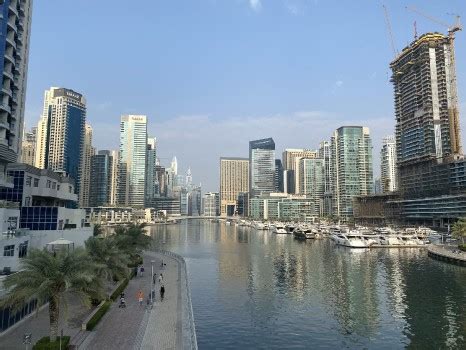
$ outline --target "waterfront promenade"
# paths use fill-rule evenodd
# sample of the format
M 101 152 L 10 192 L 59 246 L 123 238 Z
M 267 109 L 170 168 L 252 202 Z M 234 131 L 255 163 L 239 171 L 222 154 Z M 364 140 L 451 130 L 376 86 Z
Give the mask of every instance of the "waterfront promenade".
M 466 253 L 459 250 L 457 246 L 437 245 L 430 245 L 428 248 L 428 255 L 433 258 L 439 260 L 463 266 L 466 266 Z

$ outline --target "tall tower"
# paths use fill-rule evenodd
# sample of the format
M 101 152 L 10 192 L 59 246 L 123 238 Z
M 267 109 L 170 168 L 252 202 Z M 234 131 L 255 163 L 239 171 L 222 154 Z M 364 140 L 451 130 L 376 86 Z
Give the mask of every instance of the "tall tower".
M 120 125 L 120 143 L 119 166 L 119 205 L 135 207 L 143 207 L 145 198 L 145 179 L 147 151 L 147 117 L 144 115 L 122 115 Z
M 238 158 L 222 157 L 220 160 L 220 216 L 230 216 L 234 215 L 237 209 L 238 202 L 238 198 L 242 193 L 244 194 L 249 191 L 249 158 Z
M 188 188 L 189 189 L 192 185 L 192 176 L 190 167 L 189 167 L 186 174 L 186 185 Z
M 312 199 L 313 211 L 312 215 L 317 216 L 317 217 L 323 215 L 324 204 L 323 206 L 325 187 L 325 160 L 320 158 L 308 159 L 304 158 L 300 160 L 300 185 L 301 193 L 306 195 Z
M 60 172 L 68 174 L 76 181 L 75 193 L 80 194 L 83 160 L 85 147 L 86 127 L 86 100 L 81 94 L 69 89 L 53 87 L 44 94 L 44 107 L 43 114 L 38 125 L 36 145 L 36 167 L 44 168 L 48 168 L 56 172 Z
M 422 174 L 431 172 L 431 168 L 437 164 L 453 159 L 457 155 L 462 154 L 459 121 L 457 91 L 454 62 L 454 53 L 451 39 L 439 33 L 427 33 L 412 42 L 390 65 L 393 74 L 391 80 L 394 86 L 395 100 L 397 164 L 400 190 L 404 195 L 419 192 L 420 183 L 419 178 Z
M 317 157 L 317 152 L 313 150 L 307 149 L 285 149 L 282 154 L 283 165 L 287 174 L 287 193 L 301 193 L 299 188 L 300 184 L 299 163 L 300 159 L 312 159 Z
M 21 163 L 24 163 L 29 165 L 34 166 L 35 160 L 36 137 L 37 129 L 35 126 L 30 132 L 23 132 L 22 148 L 21 155 Z
M 102 150 L 91 157 L 91 163 L 90 172 L 92 180 L 90 184 L 89 201 L 88 206 L 92 207 L 105 206 L 111 205 L 113 168 L 114 161 L 113 158 L 112 151 Z
M 333 163 L 333 191 L 334 209 L 333 213 L 345 221 L 353 217 L 353 197 L 372 194 L 373 188 L 372 147 L 369 131 L 369 128 L 360 126 L 344 126 L 337 129 L 332 136 L 331 144 L 332 152 L 331 156 Z
M 157 157 L 156 152 L 156 137 L 149 137 L 147 140 L 147 153 L 146 176 L 146 180 L 145 185 L 146 183 L 145 196 L 146 196 L 145 205 L 147 207 L 151 207 L 153 200 L 156 196 L 158 191 L 158 187 L 156 184 L 157 180 L 156 165 L 156 161 Z
M 20 157 L 24 117 L 24 111 L 26 92 L 28 63 L 29 57 L 29 44 L 31 28 L 32 0 L 24 0 L 20 1 L 0 1 L 0 13 L 2 14 L 0 42 L 0 70 L 2 74 L 2 88 L 0 92 L 1 99 L 0 108 L 0 186 L 14 186 L 6 179 L 6 167 L 8 163 L 16 162 Z
M 381 153 L 381 182 L 382 192 L 386 193 L 388 192 L 392 192 L 397 190 L 397 179 L 396 156 L 396 144 L 394 136 L 388 136 L 383 139 Z
M 89 207 L 89 197 L 90 185 L 91 177 L 90 179 L 91 167 L 91 158 L 94 154 L 95 150 L 92 146 L 92 137 L 93 131 L 91 126 L 86 123 L 85 128 L 85 132 L 83 154 L 81 170 L 81 183 L 79 195 L 79 207 Z
M 249 142 L 249 194 L 250 198 L 256 197 L 263 193 L 270 193 L 275 191 L 275 144 L 272 138 L 257 140 Z

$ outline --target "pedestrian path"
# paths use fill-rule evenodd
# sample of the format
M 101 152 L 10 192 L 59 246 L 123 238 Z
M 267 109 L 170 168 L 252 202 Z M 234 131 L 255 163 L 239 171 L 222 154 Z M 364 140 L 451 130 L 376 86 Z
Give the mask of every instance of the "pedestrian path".
M 143 276 L 135 276 L 129 283 L 125 291 L 126 308 L 119 308 L 119 300 L 115 301 L 102 319 L 86 341 L 86 349 L 99 349 L 103 350 L 130 349 L 134 347 L 140 327 L 143 322 L 145 315 L 151 311 L 148 309 L 147 300 L 150 295 L 150 290 L 152 281 L 151 270 L 151 260 L 154 260 L 154 271 L 158 274 L 162 271 L 160 267 L 161 261 L 156 255 L 151 257 L 144 255 L 144 272 Z M 139 289 L 143 292 L 144 296 L 143 306 L 139 305 L 137 298 Z

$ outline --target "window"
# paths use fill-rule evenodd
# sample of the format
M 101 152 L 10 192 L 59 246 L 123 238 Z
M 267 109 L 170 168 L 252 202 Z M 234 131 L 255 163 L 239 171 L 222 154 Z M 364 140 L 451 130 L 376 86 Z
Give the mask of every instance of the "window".
M 29 186 L 30 187 L 32 182 L 32 178 L 31 176 L 27 176 L 26 179 L 26 186 Z
M 56 189 L 56 184 L 54 181 L 52 184 L 52 189 Z
M 32 197 L 26 197 L 25 200 L 25 206 L 30 206 L 31 198 Z
M 38 187 L 39 185 L 39 179 L 35 178 L 34 179 L 34 187 Z
M 72 193 L 73 193 L 73 190 L 72 186 L 69 186 L 69 192 Z
M 47 180 L 46 184 L 46 188 L 51 188 L 51 180 Z
M 13 245 L 6 245 L 8 246 L 4 246 L 4 252 L 3 256 L 14 256 L 14 250 L 15 246 Z
M 24 242 L 19 244 L 19 250 L 18 257 L 21 258 L 26 257 L 27 255 L 28 245 L 28 241 L 26 241 Z

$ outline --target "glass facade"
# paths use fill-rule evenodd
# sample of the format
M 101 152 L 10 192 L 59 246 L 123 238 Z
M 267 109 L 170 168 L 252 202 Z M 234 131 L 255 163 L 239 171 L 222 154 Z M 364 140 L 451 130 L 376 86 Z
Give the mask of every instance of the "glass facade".
M 110 204 L 112 173 L 112 166 L 113 160 L 110 151 L 100 151 L 98 154 L 91 157 L 91 175 L 89 199 L 89 204 L 91 207 L 106 206 Z
M 24 171 L 8 171 L 8 175 L 13 178 L 14 187 L 12 188 L 0 187 L 0 200 L 4 200 L 21 204 L 23 195 L 24 177 Z
M 272 138 L 269 138 L 260 140 L 250 141 L 249 146 L 249 159 L 250 163 L 249 170 L 250 199 L 256 197 L 262 194 L 271 193 L 275 191 L 275 144 Z
M 56 230 L 58 226 L 57 224 L 58 220 L 58 207 L 21 207 L 20 228 L 26 228 L 32 230 Z
M 324 159 L 300 159 L 300 168 L 301 180 L 300 187 L 301 193 L 306 195 L 312 199 L 313 204 L 311 212 L 313 216 L 319 216 L 323 215 L 323 199 L 325 191 L 325 163 Z

